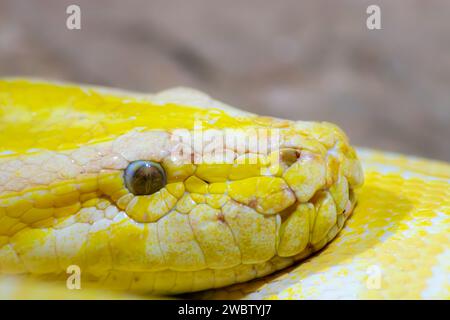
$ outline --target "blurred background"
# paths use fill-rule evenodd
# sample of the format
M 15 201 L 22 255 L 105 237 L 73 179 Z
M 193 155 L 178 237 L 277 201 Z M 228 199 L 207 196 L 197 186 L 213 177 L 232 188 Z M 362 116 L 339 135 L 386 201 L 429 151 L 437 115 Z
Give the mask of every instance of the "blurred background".
M 258 0 L 234 1 L 182 0 L 123 1 L 87 0 L 0 0 L 0 76 L 24 75 L 118 87 L 145 92 L 153 92 L 175 86 L 190 86 L 201 90 L 229 104 L 261 114 L 300 120 L 324 120 L 337 123 L 347 132 L 353 144 L 450 161 L 450 1 L 399 1 L 317 1 L 268 1 Z M 81 30 L 67 30 L 66 25 L 66 6 L 77 3 L 81 8 Z M 382 30 L 368 30 L 366 26 L 366 8 L 372 4 L 380 5 Z

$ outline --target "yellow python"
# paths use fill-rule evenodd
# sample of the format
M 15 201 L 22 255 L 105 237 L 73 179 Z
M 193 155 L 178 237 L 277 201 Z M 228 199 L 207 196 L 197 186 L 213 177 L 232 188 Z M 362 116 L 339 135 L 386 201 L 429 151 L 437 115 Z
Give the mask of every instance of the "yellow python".
M 250 114 L 220 103 L 197 91 L 186 89 L 173 89 L 154 95 L 145 95 L 106 89 L 22 79 L 5 79 L 0 81 L 0 273 L 0 297 L 34 298 L 35 285 L 51 297 L 73 296 L 66 287 L 67 267 L 75 265 L 82 271 L 83 298 L 99 289 L 113 289 L 132 294 L 171 294 L 206 290 L 195 297 L 306 298 L 336 297 L 341 298 L 449 298 L 449 165 L 361 150 L 366 178 L 364 186 L 361 165 L 345 134 L 333 124 L 282 120 Z M 179 155 L 186 142 L 174 138 L 178 129 L 194 132 L 199 122 L 206 135 L 214 130 L 231 131 L 238 142 L 253 134 L 258 139 L 256 144 L 244 144 L 243 148 L 227 142 L 216 145 L 204 137 L 192 146 L 188 155 L 191 162 L 181 161 Z M 260 281 L 243 283 L 287 267 L 321 249 L 344 227 L 340 236 L 317 255 L 282 274 L 264 278 Z M 259 142 L 264 141 L 263 132 L 277 133 L 278 147 L 261 151 Z M 198 161 L 198 156 L 221 155 L 228 162 L 219 164 Z M 357 199 L 356 211 L 345 228 L 344 223 L 353 211 Z M 51 284 L 51 291 L 42 290 L 44 281 Z M 216 290 L 211 290 L 239 283 L 243 284 Z

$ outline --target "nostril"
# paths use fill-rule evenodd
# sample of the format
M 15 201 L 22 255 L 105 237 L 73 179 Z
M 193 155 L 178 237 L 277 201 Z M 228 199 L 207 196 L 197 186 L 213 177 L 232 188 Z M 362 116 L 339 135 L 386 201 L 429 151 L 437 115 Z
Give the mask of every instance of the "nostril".
M 289 167 L 297 161 L 300 156 L 300 152 L 299 150 L 288 148 L 290 149 L 284 149 L 280 150 L 280 161 L 286 165 L 286 167 Z

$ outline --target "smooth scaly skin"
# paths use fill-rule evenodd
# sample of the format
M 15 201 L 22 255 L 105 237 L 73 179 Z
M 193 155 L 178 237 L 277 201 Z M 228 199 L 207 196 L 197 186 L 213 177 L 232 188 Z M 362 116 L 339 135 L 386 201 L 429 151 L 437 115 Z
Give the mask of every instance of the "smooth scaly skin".
M 358 149 L 358 155 L 362 162 L 365 174 L 364 186 L 357 190 L 358 204 L 349 220 L 336 239 L 323 250 L 309 259 L 283 272 L 248 283 L 217 290 L 212 290 L 196 294 L 195 298 L 293 299 L 450 299 L 450 164 L 436 161 L 365 149 Z
M 362 172 L 358 161 L 344 134 L 332 124 L 294 122 L 254 116 L 221 105 L 200 94 L 187 91 L 166 92 L 161 95 L 135 98 L 70 86 L 16 80 L 0 82 L 1 129 L 0 190 L 0 270 L 4 273 L 46 275 L 64 275 L 68 265 L 79 265 L 86 280 L 102 287 L 171 294 L 225 286 L 259 277 L 285 267 L 321 248 L 335 236 L 352 210 L 355 201 L 352 189 L 362 184 Z M 244 156 L 262 156 L 261 163 L 254 164 L 179 164 L 173 151 L 180 147 L 180 142 L 171 138 L 174 129 L 193 129 L 194 121 L 199 119 L 205 123 L 205 129 L 280 128 L 281 152 L 296 157 L 275 167 L 270 154 L 256 154 L 256 147 L 250 145 L 240 151 L 226 143 L 219 151 L 236 162 Z M 161 163 L 168 175 L 168 185 L 151 196 L 134 196 L 124 186 L 123 171 L 132 160 L 149 160 Z M 196 148 L 191 157 L 198 157 Z
M 5 273 L 42 274 L 47 278 L 66 278 L 65 267 L 75 263 L 83 269 L 83 288 L 95 286 L 161 293 L 176 293 L 224 286 L 262 276 L 284 267 L 322 247 L 335 236 L 352 210 L 355 200 L 352 189 L 362 184 L 362 172 L 344 134 L 332 124 L 297 122 L 259 117 L 225 106 L 195 91 L 173 90 L 152 96 L 84 89 L 76 87 L 23 81 L 2 81 L 0 85 L 0 130 L 5 133 L 0 138 L 2 156 L 0 160 L 0 270 Z M 262 166 L 267 166 L 264 177 L 260 177 L 260 167 L 241 165 L 233 166 L 181 166 L 169 156 L 176 146 L 169 139 L 174 128 L 193 129 L 194 119 L 202 119 L 205 128 L 246 128 L 275 127 L 281 130 L 281 150 L 299 150 L 300 157 L 294 162 L 282 163 L 282 171 L 272 170 L 269 156 Z M 364 212 L 357 216 L 370 225 L 356 224 L 348 237 L 339 237 L 340 247 L 331 247 L 284 276 L 292 275 L 296 282 L 274 281 L 255 291 L 251 284 L 242 290 L 257 298 L 274 297 L 320 297 L 338 291 L 326 290 L 340 275 L 326 271 L 329 266 L 338 266 L 349 256 L 357 259 L 365 244 L 358 245 L 356 232 L 387 238 L 379 229 L 397 207 L 386 209 L 393 202 L 403 210 L 405 206 L 388 197 L 382 207 L 371 207 L 377 203 L 364 188 L 359 192 Z M 134 197 L 124 189 L 121 173 L 131 160 L 160 161 L 170 177 L 166 189 L 151 197 Z M 11 280 L 0 280 L 0 296 L 33 297 L 33 290 L 22 290 L 35 287 L 17 276 Z M 336 286 L 342 290 L 336 297 L 364 297 L 365 288 L 348 286 L 357 279 L 363 285 L 365 280 L 355 276 Z M 429 245 L 441 245 L 427 252 L 426 258 L 444 254 L 448 238 L 438 227 L 440 238 L 430 237 Z M 414 274 L 418 286 L 407 292 L 421 295 L 430 274 Z M 447 260 L 443 263 L 425 264 L 427 270 L 438 267 L 431 276 L 441 276 Z M 58 281 L 55 287 L 60 297 L 74 297 L 61 288 L 65 281 Z M 433 296 L 448 297 L 448 282 Z M 225 292 L 240 292 L 232 288 L 207 297 L 222 297 Z M 377 250 L 384 257 L 389 257 L 389 247 Z M 399 291 L 391 290 L 384 297 L 399 297 Z M 394 284 L 390 281 L 391 289 L 406 288 L 405 284 Z M 360 261 L 349 264 L 365 272 Z M 322 276 L 330 278 L 318 288 Z M 233 159 L 243 155 L 238 152 L 232 152 Z M 374 216 L 368 213 L 380 211 L 384 213 Z M 448 183 L 442 191 L 448 194 Z M 295 277 L 299 267 L 301 278 Z M 373 181 L 369 167 L 369 182 Z

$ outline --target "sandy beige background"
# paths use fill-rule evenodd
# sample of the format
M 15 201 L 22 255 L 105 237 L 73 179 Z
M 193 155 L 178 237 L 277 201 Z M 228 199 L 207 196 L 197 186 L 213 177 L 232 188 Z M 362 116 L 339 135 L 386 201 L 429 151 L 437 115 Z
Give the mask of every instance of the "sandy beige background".
M 111 86 L 151 92 L 178 85 L 197 87 L 230 104 L 259 113 L 294 119 L 335 121 L 346 130 L 354 144 L 450 161 L 450 1 L 297 1 L 222 1 L 180 0 L 174 1 L 38 0 L 0 0 L 0 76 L 28 75 Z M 65 28 L 66 8 L 70 4 L 79 4 L 82 11 L 82 31 L 70 31 Z M 382 30 L 370 31 L 365 27 L 366 9 L 369 4 L 379 4 L 382 11 Z

